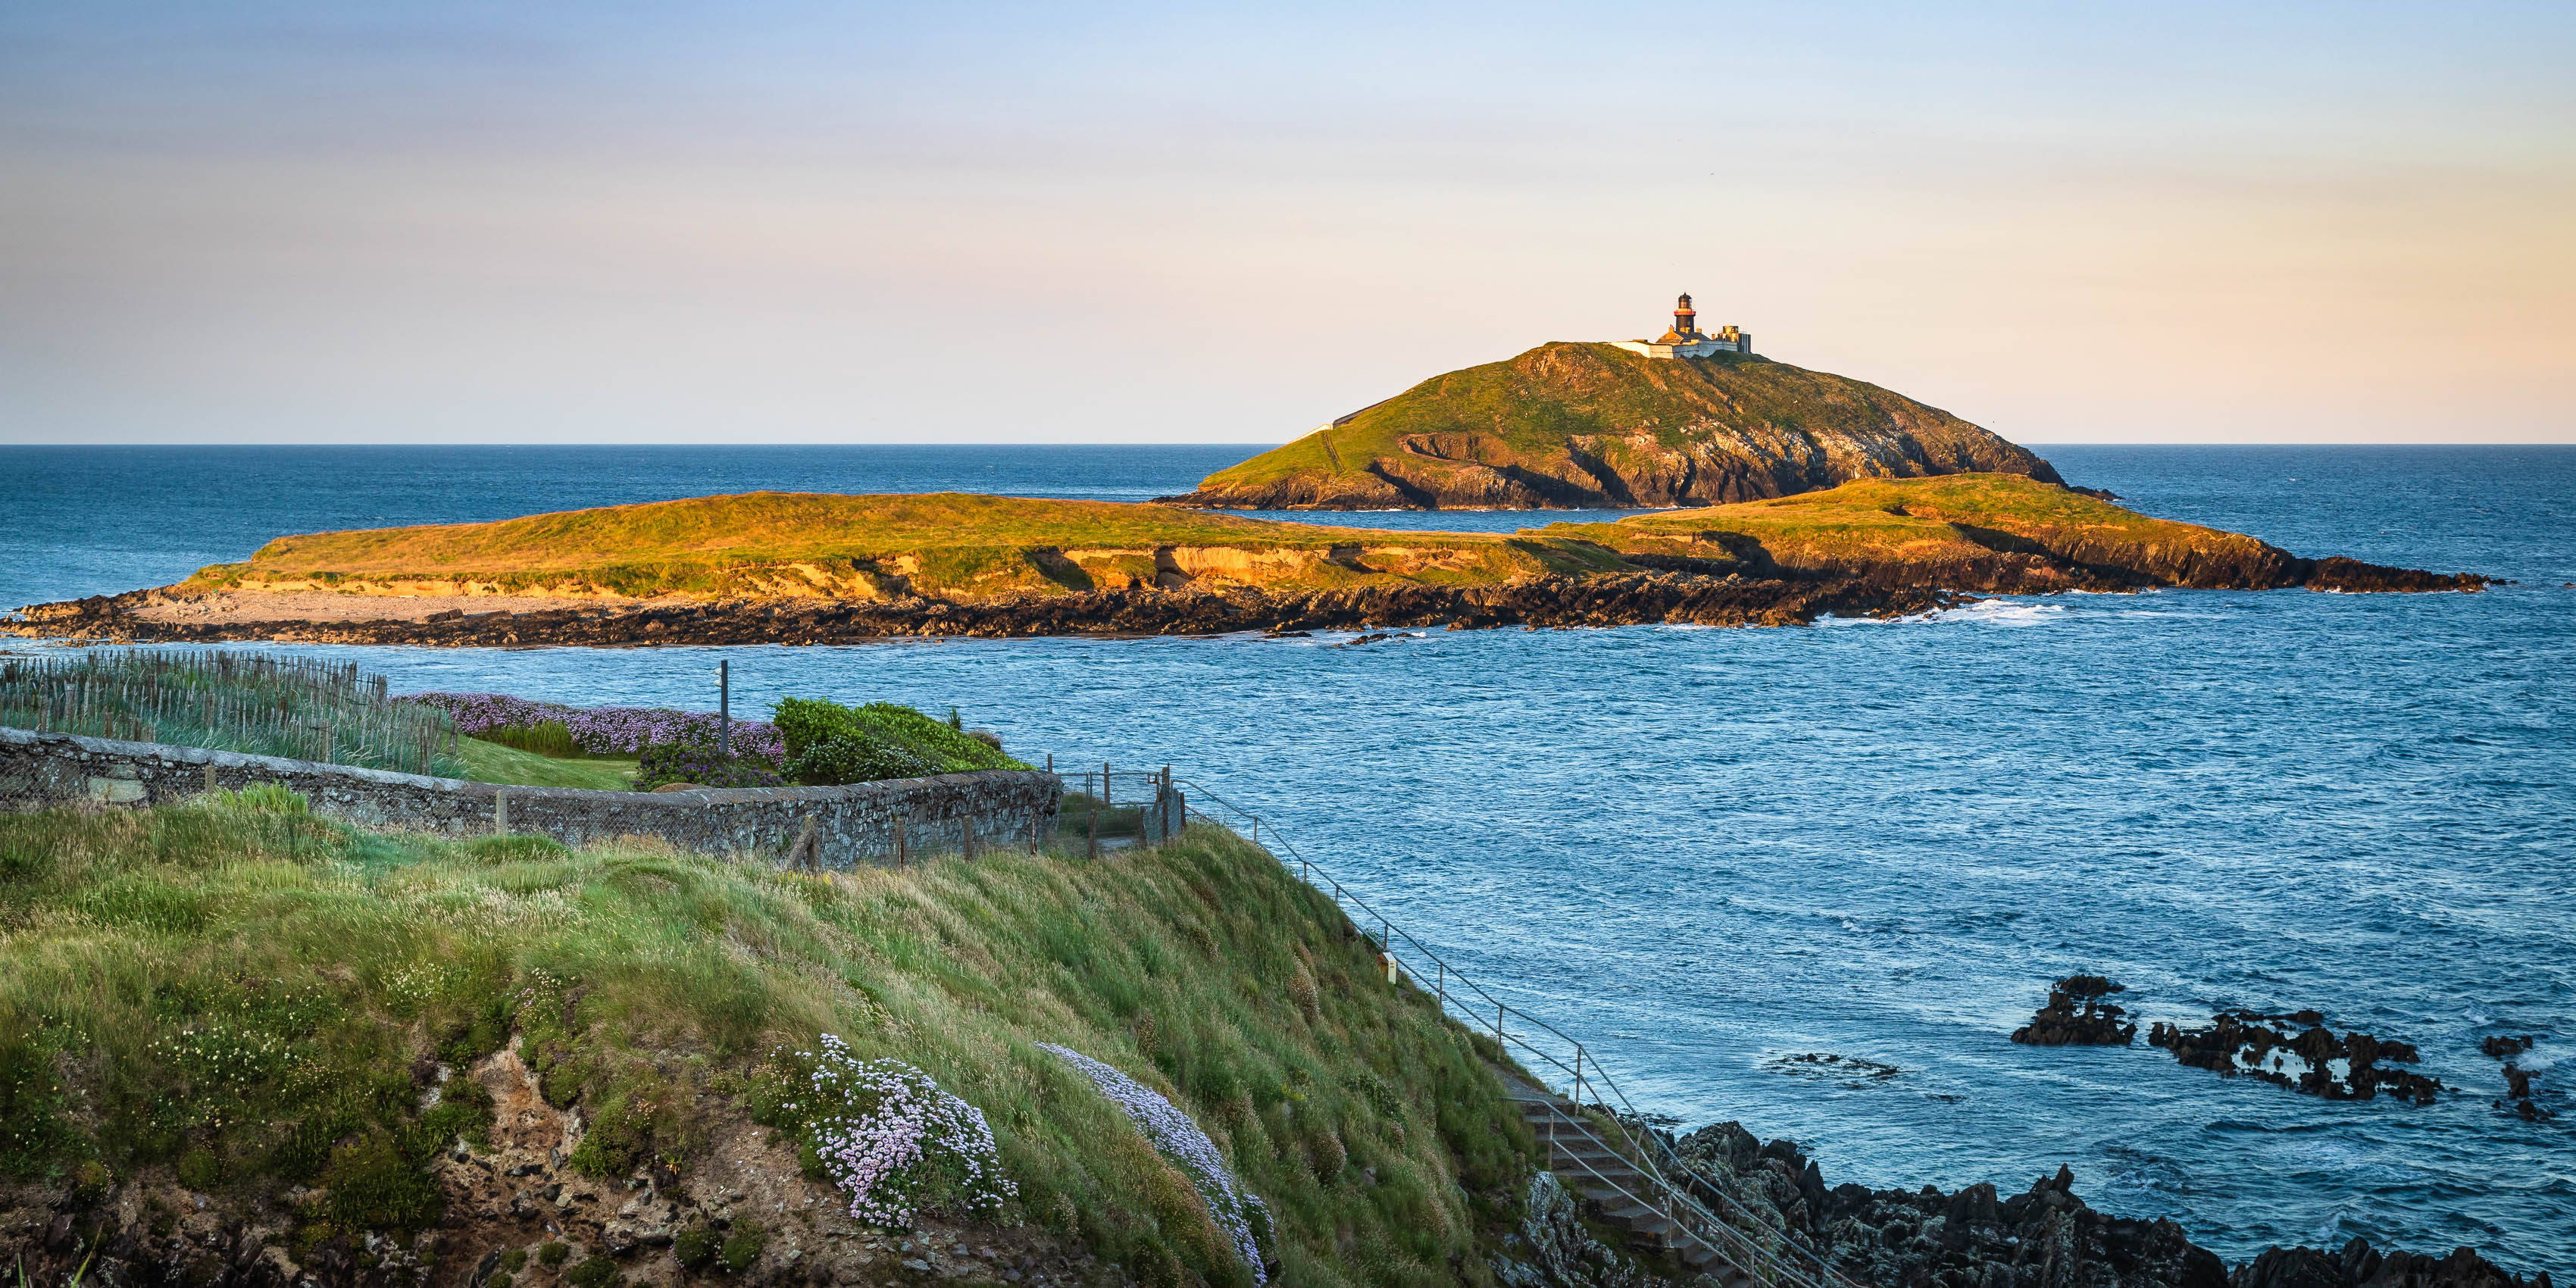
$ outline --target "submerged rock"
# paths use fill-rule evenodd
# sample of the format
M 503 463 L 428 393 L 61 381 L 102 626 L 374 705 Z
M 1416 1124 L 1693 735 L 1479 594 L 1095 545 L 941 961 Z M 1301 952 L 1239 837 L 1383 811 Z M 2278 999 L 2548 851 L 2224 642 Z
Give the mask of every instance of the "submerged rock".
M 2012 1032 L 2011 1042 L 2042 1046 L 2085 1045 L 2131 1045 L 2136 1033 L 2136 1023 L 2123 1020 L 2124 1008 L 2101 1001 L 2107 994 L 2125 991 L 2125 987 L 2102 976 L 2078 974 L 2054 982 L 2046 1005 L 2035 1014 L 2032 1022 Z
M 2481 1041 L 2481 1050 L 2485 1055 L 2504 1061 L 2502 1071 L 2507 1081 L 2507 1097 L 2495 1102 L 2496 1107 L 2509 1109 L 2528 1121 L 2538 1121 L 2554 1117 L 2554 1112 L 2542 1106 L 2536 1097 L 2532 1070 L 2523 1068 L 2516 1058 L 2534 1047 L 2538 1037 L 2489 1036 Z

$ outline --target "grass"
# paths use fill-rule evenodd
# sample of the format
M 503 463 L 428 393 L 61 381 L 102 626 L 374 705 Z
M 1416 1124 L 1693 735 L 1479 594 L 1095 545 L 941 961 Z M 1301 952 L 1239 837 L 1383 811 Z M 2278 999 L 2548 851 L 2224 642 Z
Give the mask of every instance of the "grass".
M 474 737 L 459 738 L 456 758 L 463 771 L 456 776 L 472 781 L 513 785 L 577 788 L 611 791 L 631 791 L 640 764 L 636 758 L 596 757 L 557 757 L 519 749 Z
M 195 587 L 308 586 L 443 593 L 507 592 L 866 597 L 908 589 L 963 594 L 1077 591 L 1155 577 L 1157 548 L 1212 548 L 1260 556 L 1245 574 L 1271 572 L 1332 583 L 1344 569 L 1330 557 L 1337 548 L 1370 545 L 1422 552 L 1412 563 L 1478 565 L 1517 565 L 1523 560 L 1497 538 L 1481 534 L 1394 534 L 1257 520 L 1167 506 L 957 494 L 851 496 L 765 492 L 573 511 L 481 524 L 441 525 L 280 537 L 240 564 L 210 566 L 186 583 Z
M 1936 459 L 1951 459 L 1954 468 L 1998 468 L 2030 456 L 1954 416 L 1868 383 L 1757 357 L 1725 354 L 1702 359 L 1652 360 L 1600 343 L 1555 342 L 1506 360 L 1445 373 L 1325 428 L 1206 478 L 1203 489 L 1264 485 L 1300 475 L 1359 479 L 1373 460 L 1403 461 L 1406 474 L 1439 470 L 1439 459 L 1406 450 L 1410 439 L 1451 460 L 1527 468 L 1568 478 L 1568 439 L 1600 435 L 1594 453 L 1619 466 L 1635 434 L 1668 451 L 1707 440 L 1712 429 L 1725 428 L 1765 435 L 1781 429 L 1878 434 L 1893 422 L 1904 425 Z
M 2058 486 L 2011 474 L 1962 474 L 1924 478 L 1859 480 L 1830 489 L 1782 498 L 1636 516 L 1609 524 L 1555 524 L 1534 531 L 1561 539 L 1593 541 L 1628 554 L 1676 554 L 1719 562 L 1771 563 L 1790 568 L 1819 568 L 1874 563 L 1930 564 L 1978 558 L 2002 551 L 2040 549 L 2083 562 L 2132 565 L 2190 550 L 2212 558 L 2256 558 L 2270 548 L 2256 538 L 2197 525 L 2158 519 Z
M 292 585 L 330 573 L 368 579 L 383 592 L 552 588 L 549 593 L 613 584 L 625 593 L 752 597 L 879 596 L 882 576 L 900 576 L 912 592 L 961 599 L 1071 591 L 1130 582 L 1307 590 L 1371 584 L 1495 584 L 1537 575 L 1626 574 L 1684 557 L 1695 570 L 1773 575 L 1774 567 L 1828 571 L 1907 566 L 1937 579 L 1939 566 L 2040 550 L 2074 562 L 2162 570 L 2279 557 L 2253 537 L 2157 519 L 2014 473 L 1962 473 L 1923 478 L 1869 479 L 1773 500 L 1661 512 L 1612 523 L 1557 523 L 1508 534 L 1383 532 L 1257 520 L 1160 506 L 962 496 L 838 497 L 756 494 L 583 511 L 496 523 L 281 538 L 246 563 L 205 570 L 202 586 Z M 1180 567 L 1156 574 L 1157 557 Z
M 0 816 L 0 1173 L 63 1187 L 164 1168 L 224 1200 L 291 1212 L 297 1240 L 428 1228 L 441 1214 L 421 1161 L 455 1137 L 475 1138 L 490 1110 L 449 1100 L 424 1114 L 415 1078 L 429 1056 L 460 1063 L 516 1040 L 556 1103 L 580 1105 L 592 1131 L 573 1164 L 611 1173 L 640 1157 L 691 1167 L 714 1113 L 749 1096 L 771 1051 L 836 1032 L 861 1054 L 913 1063 L 988 1115 L 1019 1197 L 1003 1219 L 1055 1227 L 1158 1283 L 1248 1281 L 1180 1177 L 1084 1079 L 1032 1045 L 1056 1041 L 1124 1068 L 1192 1114 L 1274 1211 L 1284 1281 L 1317 1285 L 1475 1282 L 1535 1155 L 1472 1035 L 1436 1016 L 1428 998 L 1375 977 L 1371 950 L 1330 903 L 1231 832 L 1196 827 L 1171 848 L 1099 862 L 1013 855 L 820 877 L 742 866 L 630 842 L 572 850 L 530 837 L 468 841 L 360 831 L 309 816 L 291 793 L 269 790 L 147 811 Z

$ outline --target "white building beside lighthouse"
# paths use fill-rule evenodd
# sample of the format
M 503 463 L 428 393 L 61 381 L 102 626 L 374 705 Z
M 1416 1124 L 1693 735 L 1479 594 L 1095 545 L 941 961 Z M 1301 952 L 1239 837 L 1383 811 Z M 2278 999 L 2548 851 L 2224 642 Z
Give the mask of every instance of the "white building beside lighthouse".
M 1679 295 L 1672 325 L 1660 338 L 1649 340 L 1611 341 L 1615 347 L 1658 359 L 1708 357 L 1719 353 L 1751 354 L 1750 333 L 1729 324 L 1713 334 L 1698 331 L 1690 294 Z

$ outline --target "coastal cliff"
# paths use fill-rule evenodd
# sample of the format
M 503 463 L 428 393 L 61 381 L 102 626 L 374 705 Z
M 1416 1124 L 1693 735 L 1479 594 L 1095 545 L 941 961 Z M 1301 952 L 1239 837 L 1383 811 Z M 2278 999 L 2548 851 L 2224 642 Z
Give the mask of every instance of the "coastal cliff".
M 2487 578 L 2300 556 L 2243 534 L 2154 518 L 2058 485 L 2011 473 L 1864 480 L 1797 496 L 1499 533 L 1388 531 L 1249 519 L 1175 507 L 956 495 L 866 497 L 761 493 L 569 512 L 498 522 L 280 537 L 242 563 L 211 566 L 176 586 L 30 607 L 0 632 L 63 639 L 193 641 L 253 639 L 389 644 L 835 643 L 896 636 L 1210 633 L 1376 626 L 1787 625 L 1829 615 L 1908 614 L 1939 608 L 1962 594 L 2158 588 L 2476 591 Z
M 2061 481 L 2048 462 L 1974 424 L 1872 384 L 1746 354 L 1654 360 L 1602 343 L 1556 342 L 1503 361 L 1449 372 L 1204 480 L 1198 490 L 1165 501 L 1212 508 L 1345 510 L 1606 508 L 1715 505 L 1815 491 L 1858 479 L 1985 472 Z
M 1551 1174 L 1504 1081 L 1529 1077 L 1414 983 L 1386 978 L 1374 942 L 1333 903 L 1238 834 L 1195 824 L 1173 844 L 1100 861 L 1014 853 L 836 873 L 784 871 L 618 838 L 570 849 L 539 837 L 450 838 L 333 823 L 276 788 L 147 809 L 0 814 L 0 1249 L 28 1282 L 268 1288 L 790 1288 L 943 1282 L 1061 1288 L 1387 1284 L 1530 1288 L 1705 1288 L 1741 1277 L 1703 1278 Z M 2170 1221 L 2121 1218 L 2087 1208 L 2064 1170 L 2022 1195 L 1833 1187 L 1795 1145 L 1724 1123 L 1673 1140 L 1674 1183 L 1820 1253 L 1843 1288 L 1927 1284 L 2009 1288 L 2543 1288 L 2462 1249 L 2445 1256 L 2271 1248 L 2232 1271 Z M 986 1165 L 958 1167 L 960 1136 Z

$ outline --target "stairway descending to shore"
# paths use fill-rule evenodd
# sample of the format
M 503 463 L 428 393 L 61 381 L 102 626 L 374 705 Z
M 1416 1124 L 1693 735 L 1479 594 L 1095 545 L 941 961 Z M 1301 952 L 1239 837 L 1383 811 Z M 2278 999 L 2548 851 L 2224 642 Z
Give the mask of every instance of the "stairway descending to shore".
M 1724 1288 L 1751 1288 L 1758 1282 L 1653 1205 L 1659 1187 L 1637 1165 L 1610 1149 L 1581 1117 L 1573 1103 L 1558 1094 L 1532 1087 L 1513 1075 L 1500 1071 L 1507 1094 L 1548 1152 L 1548 1166 L 1571 1193 L 1599 1205 L 1599 1220 L 1626 1232 L 1646 1246 L 1641 1251 L 1669 1253 L 1688 1269 L 1711 1277 Z

